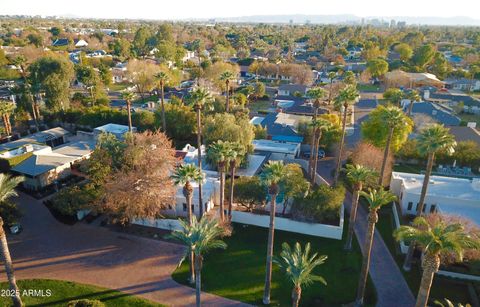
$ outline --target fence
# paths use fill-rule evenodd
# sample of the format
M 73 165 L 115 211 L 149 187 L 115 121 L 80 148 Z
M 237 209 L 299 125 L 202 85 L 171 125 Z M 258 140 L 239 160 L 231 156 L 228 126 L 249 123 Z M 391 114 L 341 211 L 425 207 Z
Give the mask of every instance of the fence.
M 179 221 L 174 219 L 157 219 L 153 220 L 149 219 L 138 219 L 134 221 L 133 220 L 132 224 L 140 225 L 142 226 L 153 227 L 172 231 L 175 230 L 181 230 L 182 228 L 180 225 Z

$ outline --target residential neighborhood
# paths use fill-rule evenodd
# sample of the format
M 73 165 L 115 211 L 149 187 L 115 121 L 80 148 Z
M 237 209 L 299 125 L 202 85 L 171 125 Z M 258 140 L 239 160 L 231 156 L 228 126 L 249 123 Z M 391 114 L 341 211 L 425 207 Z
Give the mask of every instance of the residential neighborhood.
M 32 8 L 9 2 L 0 16 L 0 306 L 317 306 L 378 306 L 383 307 L 480 306 L 480 17 L 456 6 L 450 11 L 429 0 L 422 4 L 452 15 L 424 17 L 400 7 L 398 14 L 367 0 L 372 13 L 350 12 L 358 3 L 331 4 L 343 14 L 322 12 L 321 4 L 289 3 L 289 15 L 264 3 L 248 0 L 234 12 L 210 2 L 152 3 L 129 9 L 108 0 L 98 4 L 98 12 L 87 12 L 90 2 L 78 4 L 77 14 L 65 16 L 51 0 L 42 5 L 26 0 Z M 183 18 L 181 6 L 193 15 Z

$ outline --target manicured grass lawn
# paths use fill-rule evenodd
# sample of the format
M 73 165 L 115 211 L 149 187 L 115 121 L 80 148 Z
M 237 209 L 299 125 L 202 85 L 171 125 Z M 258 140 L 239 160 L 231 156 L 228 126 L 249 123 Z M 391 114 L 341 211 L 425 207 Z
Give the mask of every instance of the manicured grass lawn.
M 431 291 L 430 297 L 432 300 L 438 300 L 442 301 L 445 298 L 457 303 L 472 303 L 468 291 L 467 285 L 463 283 L 439 276 L 435 276 Z M 393 237 L 393 215 L 390 206 L 381 209 L 379 216 L 379 221 L 376 226 L 381 235 L 400 269 L 403 265 L 404 256 L 400 254 L 397 244 Z M 409 273 L 401 270 L 414 296 L 416 296 L 420 285 L 421 277 L 421 272 L 419 267 L 414 265 Z
M 425 168 L 421 166 L 403 164 L 399 165 L 394 165 L 393 167 L 393 171 L 400 172 L 412 173 L 416 174 L 420 174 Z
M 39 294 L 42 289 L 44 294 L 48 288 L 51 292 L 51 296 L 30 296 L 22 295 L 22 299 L 26 306 L 55 306 L 62 307 L 66 306 L 69 301 L 83 299 L 99 300 L 109 307 L 128 307 L 132 306 L 139 307 L 160 307 L 164 305 L 159 304 L 121 292 L 89 285 L 80 284 L 67 281 L 50 280 L 42 279 L 34 279 L 32 280 L 24 280 L 16 281 L 22 294 L 23 290 L 37 290 Z M 2 295 L 0 298 L 0 306 L 11 306 L 11 299 Z M 8 283 L 0 283 L 0 289 L 8 289 Z
M 267 100 L 268 101 L 263 101 L 259 100 L 261 101 L 254 101 L 248 104 L 248 106 L 249 110 L 253 112 L 264 111 L 266 112 L 271 107 L 271 102 Z
M 461 113 L 457 115 L 462 119 L 460 120 L 462 120 L 466 122 L 476 122 L 477 124 L 477 128 L 480 127 L 480 115 L 476 114 L 473 114 Z
M 131 86 L 131 84 L 125 83 L 114 83 L 109 86 L 110 91 L 122 91 L 126 89 L 127 87 Z
M 238 224 L 234 224 L 234 230 L 233 235 L 225 240 L 228 245 L 227 250 L 215 250 L 206 255 L 202 275 L 203 290 L 211 293 L 252 304 L 262 305 L 265 273 L 266 250 L 268 229 Z M 281 244 L 286 241 L 291 245 L 298 241 L 303 245 L 307 242 L 311 242 L 312 250 L 328 257 L 326 263 L 317 268 L 315 273 L 324 277 L 329 285 L 325 286 L 318 282 L 303 290 L 301 305 L 306 306 L 336 306 L 354 301 L 361 264 L 361 256 L 358 245 L 354 243 L 354 250 L 349 253 L 343 251 L 343 241 L 327 239 L 281 231 L 275 231 L 275 245 L 274 254 L 278 255 L 281 250 Z M 282 271 L 274 264 L 271 298 L 273 306 L 291 306 L 291 284 Z M 184 263 L 173 275 L 174 280 L 183 284 L 187 284 L 188 272 L 188 264 Z M 369 285 L 367 289 L 367 305 L 373 305 L 375 300 L 373 286 Z
M 357 88 L 359 91 L 368 92 L 376 92 L 380 91 L 380 87 L 378 85 L 364 84 L 359 84 L 358 83 Z

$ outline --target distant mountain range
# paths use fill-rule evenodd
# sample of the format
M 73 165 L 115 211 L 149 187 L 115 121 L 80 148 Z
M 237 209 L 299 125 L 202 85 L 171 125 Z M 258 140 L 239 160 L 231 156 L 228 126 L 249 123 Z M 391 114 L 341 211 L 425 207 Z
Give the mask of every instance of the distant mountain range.
M 345 14 L 346 15 L 260 15 L 244 16 L 224 18 L 215 18 L 216 21 L 227 22 L 252 23 L 290 23 L 291 20 L 294 24 L 304 24 L 307 22 L 314 24 L 351 24 L 353 23 L 360 24 L 364 19 L 365 23 L 370 23 L 374 20 L 388 22 L 392 20 L 405 22 L 409 25 L 445 25 L 454 26 L 458 25 L 465 26 L 480 26 L 480 19 L 476 19 L 468 17 L 459 16 L 451 17 L 435 17 L 431 16 L 419 17 L 403 16 L 383 17 L 379 16 L 363 17 Z

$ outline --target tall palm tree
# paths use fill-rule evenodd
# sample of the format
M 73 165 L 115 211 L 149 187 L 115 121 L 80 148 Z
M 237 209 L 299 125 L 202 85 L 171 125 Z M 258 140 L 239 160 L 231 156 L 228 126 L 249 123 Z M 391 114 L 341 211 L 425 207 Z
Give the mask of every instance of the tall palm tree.
M 132 102 L 136 97 L 136 95 L 132 92 L 130 91 L 126 91 L 122 93 L 122 99 L 126 100 L 128 119 L 128 126 L 129 132 L 132 132 L 132 121 L 131 112 Z
M 376 172 L 373 170 L 365 166 L 357 164 L 353 165 L 351 164 L 347 164 L 346 169 L 346 174 L 347 178 L 353 186 L 353 194 L 352 205 L 350 213 L 348 233 L 347 238 L 344 249 L 349 251 L 352 247 L 352 244 L 354 228 L 358 206 L 359 197 L 365 183 L 376 176 Z
M 167 83 L 168 83 L 169 79 L 169 75 L 165 72 L 159 72 L 154 76 L 159 86 L 159 92 L 161 100 L 161 104 L 162 122 L 162 130 L 165 134 L 166 130 L 166 120 L 165 116 L 164 95 L 164 88 Z
M 314 113 L 312 120 L 312 123 L 316 121 L 317 119 L 319 109 L 321 104 L 320 100 L 325 96 L 325 92 L 323 88 L 317 87 L 315 87 L 307 91 L 307 97 L 311 100 L 313 101 Z M 313 163 L 314 159 L 315 135 L 316 130 L 314 126 L 314 128 L 312 133 L 311 148 L 311 153 L 309 161 L 309 172 L 310 176 L 313 176 Z
M 335 174 L 334 179 L 334 183 L 337 184 L 338 182 L 342 159 L 344 143 L 345 143 L 345 136 L 347 115 L 349 106 L 355 104 L 359 98 L 359 94 L 355 86 L 349 85 L 341 90 L 339 94 L 335 100 L 335 104 L 337 108 L 342 109 L 343 107 L 342 129 L 338 155 L 337 157 Z
M 230 81 L 236 76 L 230 71 L 224 71 L 220 76 L 220 80 L 225 82 L 225 87 L 226 107 L 226 112 L 229 112 L 230 110 Z
M 212 98 L 209 92 L 204 88 L 198 87 L 191 93 L 188 99 L 193 106 L 196 112 L 197 128 L 197 160 L 200 171 L 202 170 L 202 155 L 201 151 L 202 137 L 202 129 L 201 112 L 205 107 L 210 105 Z M 202 185 L 203 184 L 199 183 L 199 194 L 200 214 L 200 218 L 202 217 L 204 212 L 203 208 L 202 193 Z
M 357 81 L 355 75 L 352 71 L 348 71 L 344 74 L 343 78 L 343 82 L 348 85 L 356 85 Z
M 193 224 L 193 219 L 194 215 L 192 211 L 192 201 L 193 191 L 192 182 L 201 183 L 203 179 L 203 174 L 199 168 L 192 164 L 184 164 L 177 168 L 172 176 L 173 181 L 177 185 L 183 185 L 183 193 L 186 199 L 187 211 L 187 217 L 189 225 Z M 193 283 L 195 279 L 194 272 L 194 256 L 192 251 L 190 257 L 190 282 Z M 199 207 L 201 207 L 201 203 L 199 203 Z
M 230 175 L 230 193 L 229 198 L 228 217 L 231 222 L 232 216 L 233 201 L 234 193 L 235 171 L 236 171 L 237 165 L 242 158 L 245 154 L 244 148 L 240 143 L 236 142 L 232 142 L 230 145 L 230 149 L 227 154 L 227 160 L 229 161 Z
M 7 136 L 12 134 L 12 130 L 11 126 L 10 117 L 16 107 L 15 103 L 8 100 L 0 100 L 0 114 L 2 115 L 2 119 L 4 124 L 5 132 Z
M 20 73 L 24 82 L 25 94 L 27 94 L 32 105 L 31 104 L 32 110 L 32 114 L 36 127 L 37 131 L 39 130 L 37 114 L 36 105 L 36 99 L 32 93 L 31 90 L 30 83 L 28 79 L 26 65 L 27 67 L 27 59 L 22 55 L 18 55 L 12 60 L 12 64 L 20 68 Z
M 425 200 L 436 153 L 440 151 L 445 151 L 451 154 L 455 151 L 456 143 L 454 136 L 450 134 L 449 129 L 442 126 L 444 125 L 434 124 L 429 126 L 428 126 L 421 131 L 417 138 L 418 143 L 417 150 L 422 156 L 427 156 L 427 164 L 422 187 L 419 201 L 417 206 L 416 215 L 417 217 L 423 214 Z M 411 268 L 411 264 L 415 248 L 415 242 L 410 242 L 408 252 L 403 266 L 404 270 L 409 271 Z
M 292 291 L 292 307 L 298 307 L 301 297 L 302 286 L 307 286 L 317 281 L 327 285 L 327 283 L 323 277 L 313 274 L 313 270 L 318 266 L 322 264 L 326 261 L 327 257 L 325 254 L 320 256 L 316 253 L 312 255 L 310 253 L 310 242 L 306 243 L 305 248 L 303 251 L 299 242 L 296 242 L 293 251 L 287 242 L 282 243 L 282 251 L 279 258 L 275 257 L 273 261 L 283 269 L 289 280 L 293 283 L 294 287 Z
M 224 229 L 219 224 L 217 220 L 213 219 L 204 218 L 199 221 L 194 217 L 191 224 L 188 224 L 181 220 L 179 220 L 183 230 L 177 230 L 173 231 L 170 237 L 183 243 L 188 247 L 184 257 L 192 253 L 195 255 L 195 273 L 196 295 L 196 306 L 201 307 L 201 272 L 203 264 L 203 256 L 208 250 L 220 248 L 224 250 L 227 246 L 226 243 L 219 239 L 224 233 Z
M 220 220 L 223 221 L 225 220 L 225 212 L 224 208 L 225 196 L 225 168 L 227 160 L 227 156 L 230 150 L 230 146 L 231 146 L 229 142 L 224 142 L 219 140 L 210 146 L 208 150 L 209 152 L 209 156 L 212 158 L 213 162 L 217 164 L 219 175 L 220 173 Z
M 263 304 L 269 304 L 270 302 L 271 283 L 274 242 L 274 229 L 275 219 L 276 199 L 280 191 L 280 184 L 282 180 L 286 175 L 287 171 L 286 167 L 283 163 L 283 161 L 269 161 L 266 165 L 261 176 L 261 180 L 268 188 L 268 192 L 270 196 L 270 219 L 268 239 L 267 247 L 266 268 L 265 286 L 263 300 Z
M 458 261 L 463 261 L 463 254 L 466 249 L 480 250 L 480 237 L 477 235 L 471 235 L 465 230 L 463 225 L 459 223 L 448 223 L 439 218 L 430 223 L 423 217 L 417 217 L 411 226 L 402 226 L 394 232 L 394 236 L 398 241 L 403 240 L 415 241 L 423 250 L 424 256 L 422 265 L 423 271 L 420 287 L 417 298 L 415 307 L 423 307 L 427 305 L 430 291 L 434 275 L 438 270 L 440 265 L 440 256 L 443 254 L 454 254 Z
M 390 105 L 384 108 L 381 115 L 382 120 L 388 128 L 388 134 L 385 147 L 384 152 L 381 168 L 380 175 L 378 179 L 378 184 L 383 186 L 383 180 L 385 173 L 388 157 L 390 152 L 392 139 L 394 135 L 395 130 L 404 126 L 404 127 L 408 125 L 408 119 L 400 108 Z
M 22 302 L 21 298 L 19 294 L 19 289 L 17 285 L 10 253 L 5 232 L 3 227 L 4 223 L 2 218 L 0 215 L 0 236 L 1 252 L 9 285 L 9 289 L 13 295 L 11 296 L 13 303 L 14 307 L 22 307 Z M 10 198 L 18 195 L 14 188 L 25 179 L 22 177 L 11 177 L 4 174 L 0 174 L 0 203 L 4 202 Z
M 320 143 L 320 141 L 324 132 L 327 132 L 333 129 L 334 129 L 334 125 L 329 121 L 325 119 L 320 118 L 315 121 L 311 123 L 314 128 L 315 133 L 314 134 L 315 139 L 314 148 L 314 157 L 312 171 L 310 175 L 311 177 L 311 182 L 312 186 L 315 182 L 315 179 L 317 171 L 318 161 L 318 155 Z
M 333 71 L 331 71 L 327 74 L 329 81 L 330 79 L 329 92 L 328 101 L 330 105 L 332 103 L 333 95 L 333 82 L 337 75 L 337 73 Z
M 377 190 L 370 190 L 369 193 L 362 191 L 359 193 L 367 200 L 369 209 L 367 235 L 364 244 L 364 254 L 360 276 L 355 305 L 358 306 L 362 306 L 365 292 L 369 269 L 372 248 L 375 229 L 375 225 L 378 220 L 378 209 L 387 204 L 396 200 L 396 196 L 390 192 L 381 188 Z
M 412 116 L 413 106 L 415 102 L 421 101 L 421 98 L 417 90 L 410 90 L 412 91 L 408 92 L 406 97 L 410 100 L 410 103 L 408 109 L 408 116 L 410 117 Z

